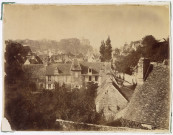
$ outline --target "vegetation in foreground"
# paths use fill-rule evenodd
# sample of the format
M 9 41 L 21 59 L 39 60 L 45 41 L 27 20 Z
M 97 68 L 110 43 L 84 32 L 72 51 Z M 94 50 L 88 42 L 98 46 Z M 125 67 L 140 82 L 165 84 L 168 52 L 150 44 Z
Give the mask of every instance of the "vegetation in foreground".
M 31 130 L 29 129 L 36 130 L 51 130 L 59 128 L 55 127 L 55 123 L 56 119 L 71 120 L 71 121 L 89 123 L 95 124 L 99 124 L 103 122 L 101 118 L 102 115 L 96 112 L 94 100 L 96 95 L 96 91 L 97 85 L 93 83 L 88 83 L 87 88 L 75 89 L 70 91 L 63 85 L 62 87 L 58 87 L 53 91 L 44 90 L 38 93 L 32 92 L 30 87 L 25 87 L 28 85 L 21 82 L 20 87 L 14 88 L 6 88 L 6 97 L 5 114 L 11 125 L 14 130 Z

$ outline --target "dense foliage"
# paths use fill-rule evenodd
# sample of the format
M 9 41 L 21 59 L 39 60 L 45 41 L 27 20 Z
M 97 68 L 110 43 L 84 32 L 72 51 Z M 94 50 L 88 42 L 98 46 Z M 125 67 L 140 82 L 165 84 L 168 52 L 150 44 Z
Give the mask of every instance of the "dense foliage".
M 115 51 L 117 55 L 116 56 L 117 60 L 115 64 L 116 65 L 116 69 L 120 72 L 123 72 L 128 74 L 132 74 L 133 70 L 133 69 L 137 64 L 141 56 L 148 58 L 153 62 L 163 62 L 163 60 L 168 59 L 169 59 L 169 37 L 166 41 L 166 38 L 165 41 L 158 41 L 151 35 L 147 35 L 149 36 L 145 36 L 142 40 L 141 45 L 136 48 L 136 50 L 135 50 L 132 48 L 130 48 L 130 45 L 125 44 L 126 49 L 127 47 L 125 54 L 127 55 L 122 55 L 118 52 L 118 48 L 117 47 Z
M 97 113 L 96 114 L 95 105 L 95 101 L 97 85 L 91 82 L 87 84 L 87 88 L 75 89 L 69 92 L 68 89 L 63 86 L 64 87 L 57 87 L 54 94 L 56 100 L 58 100 L 56 108 L 58 110 L 54 111 L 56 112 L 56 117 L 60 119 L 76 121 L 77 122 L 96 123 L 98 123 L 101 117 L 100 117 L 101 115 Z
M 5 61 L 6 59 L 5 68 L 6 75 L 5 78 L 5 116 L 8 120 L 13 130 L 53 130 L 53 129 L 57 130 L 60 128 L 55 123 L 56 119 L 70 120 L 79 122 L 96 123 L 100 123 L 102 115 L 97 113 L 95 107 L 95 100 L 97 85 L 93 83 L 89 83 L 84 87 L 80 89 L 70 89 L 64 85 L 60 87 L 57 83 L 55 86 L 55 91 L 49 91 L 45 90 L 41 91 L 38 91 L 35 83 L 30 80 L 30 76 L 24 72 L 23 73 L 22 65 L 26 56 L 27 52 L 25 52 L 22 45 L 18 43 L 14 42 L 6 42 L 6 46 Z
M 53 40 L 49 40 L 43 39 L 45 40 L 32 40 L 28 39 L 22 40 L 16 40 L 16 42 L 27 45 L 31 47 L 32 51 L 37 52 L 37 51 L 42 52 L 50 50 L 53 50 L 57 52 L 60 51 L 64 53 L 69 53 L 69 52 L 73 54 L 77 54 L 79 53 L 86 54 L 88 50 L 92 52 L 93 50 L 92 45 L 91 47 L 90 43 L 88 39 L 81 39 L 81 40 L 77 38 L 68 38 L 66 39 L 62 39 L 59 41 Z
M 96 95 L 96 90 L 98 86 L 97 85 L 93 83 L 89 83 L 86 88 L 79 89 L 75 89 L 71 91 L 64 86 L 60 87 L 58 85 L 54 91 L 50 91 L 44 90 L 45 91 L 38 93 L 34 92 L 36 93 L 31 92 L 27 86 L 27 84 L 22 84 L 19 88 L 15 89 L 9 89 L 7 90 L 6 99 L 7 99 L 5 107 L 6 112 L 6 116 L 10 123 L 13 129 L 18 130 L 50 130 L 57 129 L 57 131 L 59 127 L 55 127 L 55 123 L 56 119 L 70 120 L 72 121 L 98 124 L 102 121 L 101 117 L 102 115 L 96 112 L 94 100 Z
M 107 40 L 106 41 L 106 45 L 103 40 L 101 43 L 100 50 L 100 58 L 102 62 L 107 61 L 111 61 L 112 57 L 112 49 L 110 37 L 109 36 Z
M 100 51 L 100 59 L 102 62 L 105 61 L 105 45 L 104 41 L 101 42 Z
M 5 57 L 4 55 L 5 59 L 5 71 L 6 75 L 5 76 L 5 80 L 9 82 L 7 83 L 12 83 L 18 79 L 18 80 L 22 78 L 23 76 L 22 66 L 21 66 L 24 62 L 26 60 L 26 56 L 27 52 L 26 51 L 22 45 L 16 42 L 6 41 L 5 44 L 6 42 L 6 46 Z

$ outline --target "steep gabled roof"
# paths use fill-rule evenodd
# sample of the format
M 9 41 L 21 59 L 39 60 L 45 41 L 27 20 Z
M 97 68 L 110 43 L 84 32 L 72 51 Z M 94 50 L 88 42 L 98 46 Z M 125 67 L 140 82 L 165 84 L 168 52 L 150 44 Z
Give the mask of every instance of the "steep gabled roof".
M 60 75 L 70 75 L 70 72 L 71 64 L 65 64 L 59 63 L 57 64 L 53 64 L 46 67 L 46 75 L 54 75 L 54 73 L 55 69 L 58 69 Z
M 71 67 L 71 71 L 81 71 L 81 67 L 77 59 L 75 58 L 72 63 Z
M 112 120 L 113 116 L 114 118 L 117 112 L 125 108 L 128 102 L 127 100 L 120 92 L 112 83 L 113 82 L 105 81 L 104 80 L 104 85 L 98 88 L 97 96 L 95 100 L 96 108 L 97 111 L 99 112 L 103 111 L 104 115 L 107 120 Z
M 121 117 L 124 119 L 152 125 L 157 127 L 160 128 L 168 129 L 169 127 L 170 106 L 170 82 L 169 84 L 170 77 L 169 72 L 169 68 L 162 66 L 154 66 L 153 71 L 151 72 L 146 80 L 143 85 L 139 85 L 137 86 L 129 104 L 122 112 L 121 111 L 117 117 Z
M 40 79 L 38 78 L 43 79 L 45 79 L 46 67 L 42 64 L 30 64 L 28 65 L 23 65 L 23 70 L 27 75 L 28 73 L 29 77 L 34 78 Z
M 82 74 L 87 74 L 88 72 L 88 68 L 91 68 L 92 69 L 92 73 L 94 74 L 98 74 L 100 71 L 100 70 L 104 64 L 103 62 L 80 62 L 80 65 L 82 69 Z
M 123 97 L 125 100 L 129 101 L 128 100 L 124 94 L 123 92 L 122 94 L 122 92 L 115 80 L 110 78 L 108 75 L 99 87 L 98 87 L 97 91 L 97 95 L 96 102 L 100 100 L 104 95 L 104 94 L 107 90 L 108 92 L 110 87 L 114 90 L 118 92 L 116 93 L 120 93 L 118 94 L 122 96 L 119 98 Z
M 70 72 L 71 70 L 75 71 L 73 70 L 81 71 L 82 74 L 87 74 L 88 72 L 88 68 L 91 68 L 92 69 L 92 73 L 95 74 L 99 74 L 100 69 L 101 69 L 104 64 L 103 62 L 81 62 L 78 64 L 75 60 L 72 64 L 70 63 L 65 63 L 67 64 L 62 63 L 52 64 L 48 66 L 47 67 L 46 71 L 46 75 L 54 75 L 54 71 L 57 67 L 60 72 L 59 74 L 61 75 L 70 74 Z

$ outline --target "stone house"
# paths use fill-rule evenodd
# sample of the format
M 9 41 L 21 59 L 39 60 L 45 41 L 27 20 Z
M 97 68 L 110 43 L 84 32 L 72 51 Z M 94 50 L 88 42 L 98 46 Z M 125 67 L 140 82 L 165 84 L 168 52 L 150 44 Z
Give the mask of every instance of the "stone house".
M 72 63 L 68 63 L 64 64 L 63 63 L 51 64 L 46 67 L 46 89 L 47 89 L 51 90 L 55 88 L 55 84 L 56 82 L 59 83 L 60 87 L 63 84 L 65 84 L 71 87 L 72 88 L 79 88 L 83 86 L 84 86 L 85 83 L 93 81 L 93 82 L 98 83 L 99 83 L 100 75 L 99 76 L 102 66 L 105 64 L 101 62 L 80 62 L 76 59 L 74 59 Z
M 101 75 L 102 76 L 101 81 L 101 85 L 98 87 L 97 92 L 97 96 L 95 101 L 96 107 L 96 111 L 98 112 L 102 112 L 105 117 L 106 120 L 109 121 L 113 120 L 119 112 L 125 108 L 130 100 L 133 94 L 135 87 L 130 87 L 133 85 L 134 81 L 134 79 L 137 83 L 137 85 L 139 85 L 143 84 L 149 73 L 151 68 L 150 61 L 149 59 L 141 57 L 135 70 L 135 77 L 134 75 L 132 76 L 122 73 L 115 73 L 113 76 L 113 73 L 111 69 L 108 67 L 110 67 L 108 62 L 107 65 L 108 66 L 104 65 L 108 69 L 103 71 Z M 123 84 L 122 86 L 118 84 L 117 77 L 118 79 L 120 75 L 120 79 L 123 80 Z
M 134 72 L 135 77 L 136 75 L 137 84 L 143 84 L 148 75 L 151 71 L 150 72 L 151 68 L 150 59 L 142 57 L 141 57 L 138 62 L 138 63 Z

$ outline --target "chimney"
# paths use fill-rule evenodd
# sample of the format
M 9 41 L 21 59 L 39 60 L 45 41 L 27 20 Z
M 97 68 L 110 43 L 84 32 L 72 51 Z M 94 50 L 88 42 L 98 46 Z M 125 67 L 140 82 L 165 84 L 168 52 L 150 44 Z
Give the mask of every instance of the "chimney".
M 143 84 L 144 82 L 145 77 L 147 72 L 150 65 L 150 59 L 142 57 L 139 59 L 139 61 L 137 67 L 137 74 L 136 72 L 137 82 L 139 84 Z

